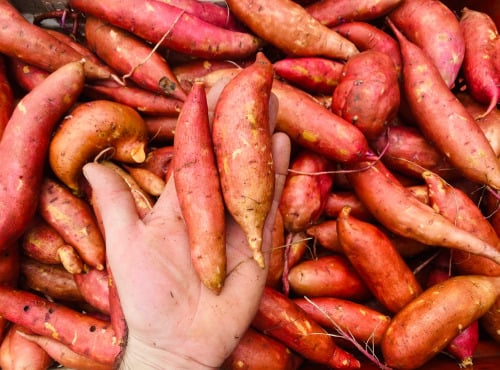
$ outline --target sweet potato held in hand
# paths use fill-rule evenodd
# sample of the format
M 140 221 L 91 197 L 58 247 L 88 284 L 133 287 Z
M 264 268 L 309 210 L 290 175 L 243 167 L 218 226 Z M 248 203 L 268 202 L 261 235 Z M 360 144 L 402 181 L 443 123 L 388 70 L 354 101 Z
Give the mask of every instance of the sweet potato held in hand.
M 253 252 L 255 261 L 264 269 L 265 263 L 261 249 L 264 223 L 271 206 L 274 190 L 274 167 L 271 149 L 271 135 L 269 121 L 269 103 L 273 78 L 273 66 L 263 53 L 258 53 L 255 62 L 244 69 L 227 84 L 223 90 L 216 105 L 213 120 L 212 135 L 223 195 L 228 210 L 246 234 L 250 248 Z

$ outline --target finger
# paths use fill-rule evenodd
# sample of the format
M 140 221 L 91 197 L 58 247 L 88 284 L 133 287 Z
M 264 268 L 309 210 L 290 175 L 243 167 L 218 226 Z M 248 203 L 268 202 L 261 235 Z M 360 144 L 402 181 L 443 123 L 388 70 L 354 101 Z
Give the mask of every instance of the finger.
M 93 205 L 103 224 L 105 233 L 111 235 L 122 232 L 120 230 L 128 230 L 138 223 L 139 218 L 135 204 L 129 188 L 122 178 L 109 168 L 97 163 L 88 163 L 83 168 L 83 172 L 92 189 Z

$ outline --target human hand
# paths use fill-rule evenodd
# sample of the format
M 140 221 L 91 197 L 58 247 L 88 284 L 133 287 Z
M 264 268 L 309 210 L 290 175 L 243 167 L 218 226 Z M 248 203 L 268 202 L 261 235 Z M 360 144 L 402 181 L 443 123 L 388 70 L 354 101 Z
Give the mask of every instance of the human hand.
M 276 183 L 273 205 L 266 221 L 263 238 L 263 251 L 266 258 L 266 269 L 261 269 L 254 260 L 242 229 L 228 216 L 226 237 L 227 243 L 227 276 L 222 290 L 218 296 L 202 284 L 192 266 L 187 234 L 177 199 L 174 182 L 172 178 L 150 212 L 142 220 L 138 215 L 128 186 L 112 171 L 96 163 L 87 164 L 84 168 L 84 173 L 93 190 L 94 207 L 98 208 L 104 226 L 108 261 L 111 268 L 128 328 L 128 338 L 120 369 L 195 369 L 218 368 L 234 349 L 255 315 L 266 280 L 271 241 L 271 233 L 288 167 L 290 155 L 290 140 L 285 134 L 277 133 L 273 135 L 273 155 L 276 177 Z

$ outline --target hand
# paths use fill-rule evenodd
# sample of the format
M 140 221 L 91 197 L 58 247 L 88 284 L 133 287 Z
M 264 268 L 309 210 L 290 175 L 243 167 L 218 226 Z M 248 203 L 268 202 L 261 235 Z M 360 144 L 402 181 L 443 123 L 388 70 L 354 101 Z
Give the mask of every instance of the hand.
M 119 177 L 110 170 L 96 163 L 89 163 L 84 168 L 84 173 L 94 192 L 94 207 L 98 208 L 104 226 L 108 261 L 111 268 L 128 328 L 128 339 L 120 369 L 195 369 L 218 368 L 234 349 L 251 322 L 257 310 L 266 279 L 267 269 L 261 269 L 253 259 L 242 230 L 228 215 L 227 225 L 227 276 L 221 294 L 217 295 L 202 285 L 191 264 L 187 234 L 178 203 L 173 178 L 168 182 L 164 191 L 149 214 L 140 220 L 128 187 Z M 273 134 L 273 152 L 276 176 L 276 186 L 272 209 L 267 218 L 263 240 L 263 248 L 268 266 L 272 229 L 288 167 L 290 154 L 290 141 L 284 133 Z

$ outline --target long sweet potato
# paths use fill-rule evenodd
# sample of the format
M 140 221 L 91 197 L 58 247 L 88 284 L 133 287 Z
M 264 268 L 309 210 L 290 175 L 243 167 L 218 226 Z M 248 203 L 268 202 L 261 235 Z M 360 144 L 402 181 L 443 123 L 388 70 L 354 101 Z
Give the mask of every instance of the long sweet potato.
M 52 131 L 61 118 L 77 100 L 83 88 L 84 78 L 83 64 L 79 61 L 65 65 L 51 74 L 43 83 L 26 95 L 17 105 L 6 127 L 0 142 L 0 157 L 4 158 L 0 171 L 0 188 L 4 198 L 0 203 L 0 251 L 13 240 L 18 239 L 36 212 L 40 187 L 42 180 L 45 163 Z
M 376 219 L 389 230 L 400 235 L 415 239 L 427 245 L 456 248 L 490 258 L 500 264 L 500 254 L 495 246 L 490 245 L 472 234 L 459 228 L 447 219 L 419 200 L 405 187 L 394 176 L 381 162 L 372 163 L 368 162 L 361 162 L 344 166 L 352 172 L 346 174 L 356 194 Z
M 422 288 L 412 271 L 386 235 L 375 225 L 357 219 L 349 214 L 349 207 L 345 207 L 337 219 L 337 230 L 340 243 L 345 254 L 361 278 L 377 300 L 392 313 L 396 313 L 422 292 Z
M 261 41 L 250 33 L 233 31 L 216 26 L 189 14 L 182 9 L 157 0 L 148 0 L 139 2 L 132 0 L 126 0 L 119 2 L 112 0 L 71 0 L 67 3 L 73 8 L 102 19 L 112 24 L 132 32 L 142 38 L 154 44 L 160 43 L 162 47 L 195 57 L 214 59 L 237 59 L 249 57 L 254 54 L 261 45 Z
M 174 141 L 173 164 L 173 174 L 180 207 L 186 224 L 189 240 L 192 263 L 203 284 L 217 294 L 221 291 L 225 281 L 226 269 L 225 208 L 212 140 L 208 116 L 208 109 L 204 85 L 200 83 L 195 83 L 187 98 L 179 116 Z M 203 178 L 203 187 L 192 181 L 195 177 Z
M 121 74 L 123 78 L 129 78 L 140 86 L 153 92 L 165 94 L 176 98 L 182 101 L 186 99 L 186 94 L 180 87 L 180 85 L 172 71 L 169 64 L 153 47 L 129 32 L 116 26 L 110 24 L 96 17 L 91 16 L 87 16 L 85 22 L 85 37 L 90 49 L 94 51 L 99 57 L 115 70 Z
M 351 42 L 319 22 L 313 17 L 301 6 L 295 2 L 290 0 L 227 0 L 226 2 L 230 10 L 247 26 L 258 36 L 290 55 L 297 56 L 322 56 L 334 59 L 347 59 L 358 53 L 356 46 Z
M 92 160 L 102 151 L 110 148 L 113 159 L 127 163 L 140 163 L 144 161 L 146 156 L 147 134 L 145 123 L 137 111 L 126 105 L 106 100 L 93 100 L 79 105 L 72 110 L 70 115 L 66 116 L 57 129 L 50 143 L 49 150 L 49 164 L 56 176 L 73 191 L 78 193 L 83 179 L 82 168 L 85 163 Z
M 428 56 L 439 72 L 439 76 L 445 81 L 446 86 L 450 87 L 454 86 L 464 58 L 465 46 L 463 35 L 459 24 L 459 20 L 452 11 L 439 0 L 406 0 L 389 13 L 389 18 L 402 33 L 413 43 L 419 46 Z
M 274 167 L 271 149 L 271 133 L 269 113 L 269 104 L 273 79 L 273 73 L 272 64 L 263 53 L 258 53 L 255 62 L 244 69 L 225 86 L 218 100 L 215 108 L 212 126 L 212 137 L 224 201 L 227 209 L 246 234 L 250 248 L 253 252 L 255 261 L 264 269 L 265 264 L 262 252 L 262 236 L 264 223 L 271 205 L 274 188 Z
M 289 298 L 271 288 L 267 287 L 264 290 L 257 313 L 252 322 L 252 326 L 267 335 L 279 340 L 293 350 L 307 359 L 339 369 L 360 368 L 360 363 L 353 355 L 339 347 L 335 342 L 321 326 L 310 318 L 308 314 Z
M 500 277 L 487 277 L 479 275 L 463 275 L 450 278 L 427 289 L 394 316 L 381 342 L 381 348 L 384 359 L 388 366 L 400 369 L 418 369 L 439 352 L 468 325 L 485 314 L 495 301 L 499 293 Z
M 370 21 L 385 15 L 399 5 L 404 0 L 381 0 L 377 1 L 369 0 L 324 0 L 317 1 L 305 7 L 309 14 L 322 23 L 330 27 L 345 23 L 349 23 L 355 21 Z
M 110 311 L 109 304 L 109 276 L 106 270 L 89 269 L 89 270 L 78 274 L 74 274 L 73 277 L 83 299 L 93 307 L 105 314 L 109 315 Z
M 463 175 L 472 181 L 487 185 L 494 189 L 500 189 L 500 167 L 496 155 L 481 129 L 467 110 L 450 90 L 439 76 L 438 70 L 424 51 L 405 37 L 396 27 L 394 23 L 388 21 L 400 44 L 403 63 L 403 90 L 410 109 L 423 134 L 445 155 L 453 166 L 460 170 Z
M 495 65 L 496 51 L 495 43 L 499 43 L 500 37 L 496 26 L 491 17 L 486 13 L 478 11 L 465 7 L 462 11 L 459 23 L 463 34 L 465 46 L 465 52 L 462 69 L 468 90 L 476 100 L 489 105 L 482 115 L 487 115 L 495 108 L 500 98 L 500 71 L 497 70 Z
M 112 365 L 116 357 L 121 350 L 121 346 L 108 322 L 96 318 L 79 312 L 64 305 L 55 303 L 29 292 L 0 286 L 0 314 L 12 322 L 30 329 L 36 334 L 54 338 L 69 346 L 74 351 L 104 364 Z
M 18 58 L 30 64 L 34 65 L 51 72 L 71 62 L 76 62 L 84 58 L 84 56 L 63 42 L 49 34 L 46 30 L 27 21 L 19 11 L 7 0 L 1 0 L 0 5 L 0 52 L 10 57 Z M 107 79 L 111 77 L 108 69 L 104 69 L 88 60 L 84 67 L 85 77 L 92 79 Z

